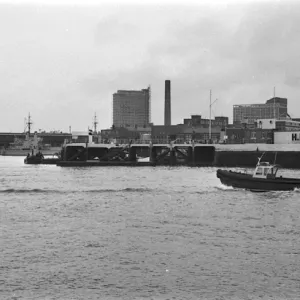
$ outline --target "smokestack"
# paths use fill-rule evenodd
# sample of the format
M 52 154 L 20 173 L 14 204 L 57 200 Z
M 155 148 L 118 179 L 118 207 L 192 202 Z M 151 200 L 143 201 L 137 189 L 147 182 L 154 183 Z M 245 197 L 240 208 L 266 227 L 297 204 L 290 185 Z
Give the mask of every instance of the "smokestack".
M 165 109 L 164 114 L 165 112 L 164 119 L 164 125 L 167 126 L 171 125 L 171 84 L 170 80 L 165 80 Z

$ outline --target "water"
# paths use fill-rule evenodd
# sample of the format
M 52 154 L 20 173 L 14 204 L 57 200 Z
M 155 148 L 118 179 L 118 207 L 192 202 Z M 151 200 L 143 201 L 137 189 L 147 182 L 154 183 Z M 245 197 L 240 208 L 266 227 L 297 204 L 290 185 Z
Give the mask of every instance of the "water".
M 0 157 L 0 218 L 1 222 L 0 241 L 0 299 L 297 299 L 300 291 L 300 247 L 299 243 L 300 223 L 300 191 L 255 193 L 223 187 L 216 176 L 216 168 L 161 167 L 147 168 L 104 167 L 84 168 L 62 168 L 54 166 L 42 166 L 24 165 L 21 157 Z M 300 171 L 283 170 L 286 176 L 300 176 Z

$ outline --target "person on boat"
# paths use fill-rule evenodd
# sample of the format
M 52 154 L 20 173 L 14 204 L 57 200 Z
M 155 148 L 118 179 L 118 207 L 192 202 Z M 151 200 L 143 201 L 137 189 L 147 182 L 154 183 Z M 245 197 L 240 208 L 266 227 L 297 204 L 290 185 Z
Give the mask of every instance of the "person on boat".
M 36 156 L 42 159 L 44 158 L 43 154 L 39 151 Z

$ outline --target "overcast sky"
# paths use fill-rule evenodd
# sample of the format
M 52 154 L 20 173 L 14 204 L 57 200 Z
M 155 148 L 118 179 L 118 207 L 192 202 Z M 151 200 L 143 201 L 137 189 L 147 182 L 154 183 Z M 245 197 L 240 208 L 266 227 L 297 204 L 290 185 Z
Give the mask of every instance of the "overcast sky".
M 24 119 L 30 111 L 34 124 L 33 129 L 68 131 L 70 124 L 73 130 L 83 130 L 92 125 L 94 113 L 97 113 L 100 129 L 112 126 L 112 94 L 119 89 L 141 89 L 151 85 L 152 95 L 152 121 L 156 124 L 163 124 L 164 94 L 164 80 L 171 79 L 172 124 L 176 124 L 193 114 L 201 114 L 205 117 L 209 117 L 209 90 L 212 89 L 212 100 L 219 99 L 213 106 L 212 117 L 222 115 L 232 117 L 232 104 L 263 103 L 273 96 L 273 89 L 276 85 L 276 96 L 288 98 L 288 109 L 291 116 L 300 117 L 300 3 L 289 1 L 203 1 L 197 4 L 192 1 L 158 1 L 138 6 L 135 1 L 66 1 L 41 1 L 10 0 L 10 5 L 0 0 L 0 131 L 23 132 Z

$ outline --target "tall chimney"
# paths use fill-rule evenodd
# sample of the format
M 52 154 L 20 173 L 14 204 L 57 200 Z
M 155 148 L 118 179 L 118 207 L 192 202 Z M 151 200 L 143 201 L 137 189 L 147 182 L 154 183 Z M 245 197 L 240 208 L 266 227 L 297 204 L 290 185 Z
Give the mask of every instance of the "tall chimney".
M 171 84 L 170 80 L 165 80 L 165 109 L 164 114 L 165 112 L 164 119 L 164 125 L 167 126 L 171 125 Z

